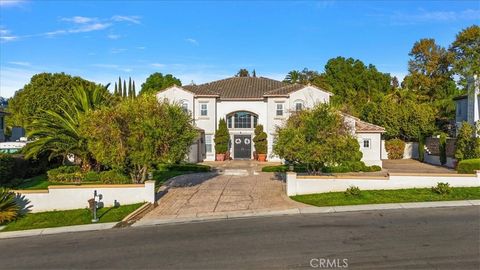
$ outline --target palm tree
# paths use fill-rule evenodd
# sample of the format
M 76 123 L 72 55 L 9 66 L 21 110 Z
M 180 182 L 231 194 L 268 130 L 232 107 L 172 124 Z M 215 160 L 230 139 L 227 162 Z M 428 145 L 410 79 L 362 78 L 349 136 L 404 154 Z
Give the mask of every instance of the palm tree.
M 47 153 L 50 159 L 56 157 L 62 157 L 64 162 L 69 155 L 73 155 L 80 160 L 81 165 L 84 170 L 88 170 L 96 163 L 89 151 L 85 140 L 80 134 L 80 125 L 84 115 L 90 111 L 109 104 L 110 100 L 108 92 L 104 86 L 98 86 L 86 88 L 82 86 L 77 86 L 73 90 L 71 99 L 62 99 L 62 103 L 59 105 L 60 113 L 49 110 L 33 121 L 30 132 L 26 135 L 34 140 L 25 147 L 24 152 L 27 158 L 31 157 L 35 157 L 43 153 Z
M 301 79 L 301 73 L 297 70 L 293 70 L 289 72 L 283 81 L 289 83 L 293 84 L 296 83 L 300 83 Z

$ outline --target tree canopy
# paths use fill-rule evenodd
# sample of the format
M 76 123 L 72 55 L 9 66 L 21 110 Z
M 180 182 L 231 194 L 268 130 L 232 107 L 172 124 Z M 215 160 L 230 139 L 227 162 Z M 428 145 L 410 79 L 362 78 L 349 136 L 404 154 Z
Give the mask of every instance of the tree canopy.
M 246 69 L 240 69 L 235 76 L 238 77 L 250 77 L 250 74 L 248 70 Z
M 9 105 L 7 111 L 12 114 L 6 119 L 9 126 L 20 126 L 24 127 L 28 130 L 30 125 L 35 118 L 40 116 L 47 111 L 51 111 L 57 113 L 61 113 L 62 109 L 57 105 L 61 104 L 63 99 L 70 99 L 73 94 L 73 89 L 78 86 L 82 86 L 86 88 L 96 87 L 95 83 L 83 79 L 79 77 L 75 77 L 62 73 L 41 73 L 33 76 L 28 84 L 25 85 L 22 90 L 17 91 L 14 96 L 9 101 Z M 103 91 L 108 92 L 105 88 Z
M 351 127 L 347 125 L 342 116 L 336 109 L 329 104 L 318 104 L 313 109 L 300 111 L 290 116 L 284 125 L 276 129 L 276 141 L 273 151 L 280 157 L 289 161 L 305 164 L 310 173 L 317 173 L 325 166 L 334 166 L 351 161 L 360 161 L 362 157 L 359 144 L 351 131 Z
M 141 86 L 141 89 L 139 93 L 140 95 L 145 94 L 156 94 L 156 93 L 169 87 L 175 85 L 181 86 L 182 84 L 180 80 L 172 75 L 173 74 L 168 74 L 164 75 L 161 73 L 157 72 L 152 74 L 151 74 Z M 125 85 L 124 88 L 126 88 Z
M 454 70 L 460 77 L 460 81 L 463 86 L 465 86 L 466 79 L 470 76 L 476 75 L 480 76 L 480 26 L 476 25 L 471 25 L 473 26 L 468 27 L 457 34 L 455 41 L 451 44 L 450 50 L 454 55 L 454 62 L 453 64 Z
M 89 113 L 82 125 L 81 134 L 87 139 L 88 148 L 96 160 L 112 168 L 124 171 L 130 175 L 133 181 L 138 183 L 145 181 L 149 170 L 159 163 L 173 163 L 183 161 L 188 153 L 189 147 L 197 135 L 197 131 L 193 128 L 191 117 L 183 111 L 180 106 L 157 101 L 155 97 L 150 95 L 145 95 L 132 99 L 124 99 L 117 105 L 113 107 L 106 107 Z

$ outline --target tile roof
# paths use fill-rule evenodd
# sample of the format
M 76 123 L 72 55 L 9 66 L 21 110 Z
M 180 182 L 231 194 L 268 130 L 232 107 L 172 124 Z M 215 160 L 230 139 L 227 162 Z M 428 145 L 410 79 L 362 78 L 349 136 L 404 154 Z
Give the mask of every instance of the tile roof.
M 275 80 L 262 77 L 233 77 L 198 85 L 193 85 L 181 86 L 185 89 L 198 95 L 216 95 L 223 99 L 262 99 L 267 95 L 279 95 L 283 96 L 305 87 L 304 85 L 296 84 L 290 84 Z
M 355 131 L 356 133 L 360 132 L 365 133 L 384 133 L 386 129 L 380 126 L 369 123 L 362 120 L 358 118 L 348 114 L 342 113 L 345 117 L 351 118 L 355 120 Z

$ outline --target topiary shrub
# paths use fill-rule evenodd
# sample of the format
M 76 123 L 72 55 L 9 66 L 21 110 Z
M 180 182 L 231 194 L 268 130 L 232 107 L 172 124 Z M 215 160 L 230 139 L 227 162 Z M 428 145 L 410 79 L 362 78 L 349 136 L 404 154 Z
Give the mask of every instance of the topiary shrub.
M 468 160 L 463 160 L 458 163 L 457 169 L 458 173 L 467 174 L 472 174 L 476 172 L 478 170 L 480 170 L 480 159 L 466 159 Z
M 111 171 L 106 171 L 100 172 L 100 179 L 103 183 L 108 184 L 125 184 L 130 183 L 132 182 L 131 178 L 127 176 L 120 171 L 116 170 L 109 170 Z
M 267 133 L 264 132 L 263 125 L 257 125 L 254 132 L 255 134 L 253 140 L 256 153 L 257 154 L 267 154 Z
M 437 186 L 431 188 L 433 192 L 434 192 L 441 195 L 446 195 L 450 193 L 451 193 L 452 188 L 450 187 L 449 183 L 446 183 L 441 182 L 437 183 Z
M 357 197 L 361 195 L 361 191 L 359 187 L 357 186 L 351 186 L 345 191 L 345 195 L 348 196 Z
M 386 140 L 385 146 L 388 153 L 388 158 L 391 159 L 402 159 L 403 157 L 405 146 L 405 142 L 399 139 L 392 139 L 387 141 Z
M 15 161 L 12 155 L 8 154 L 0 154 L 0 184 L 3 185 L 7 184 L 13 177 L 14 179 L 14 171 Z
M 216 154 L 225 154 L 228 150 L 228 143 L 230 139 L 229 131 L 226 123 L 225 119 L 221 118 L 219 122 L 219 126 L 215 133 L 214 141 L 215 143 L 215 150 Z
M 480 138 L 475 137 L 477 133 L 475 127 L 466 122 L 463 122 L 458 132 L 457 137 L 456 143 L 455 158 L 459 161 L 466 159 L 471 159 L 480 158 Z

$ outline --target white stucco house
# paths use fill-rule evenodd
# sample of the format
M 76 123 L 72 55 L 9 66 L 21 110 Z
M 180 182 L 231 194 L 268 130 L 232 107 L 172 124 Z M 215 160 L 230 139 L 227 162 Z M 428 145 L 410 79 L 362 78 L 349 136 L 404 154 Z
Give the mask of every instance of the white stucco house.
M 317 103 L 327 103 L 333 94 L 314 86 L 297 84 L 289 84 L 276 80 L 260 77 L 234 77 L 199 85 L 173 86 L 157 93 L 157 97 L 159 101 L 165 100 L 178 103 L 187 111 L 191 113 L 195 126 L 201 130 L 201 136 L 191 148 L 189 161 L 215 160 L 215 153 L 214 134 L 220 118 L 226 119 L 231 139 L 230 151 L 232 159 L 252 159 L 254 150 L 252 142 L 255 125 L 261 124 L 268 135 L 268 160 L 273 161 L 280 161 L 280 158 L 272 154 L 276 127 L 281 125 L 295 111 L 313 107 Z M 368 165 L 382 165 L 381 158 L 381 135 L 385 130 L 381 127 L 367 123 L 349 115 L 343 115 L 358 138 L 363 154 L 363 161 Z
M 467 94 L 465 95 L 454 98 L 456 105 L 456 119 L 455 119 L 457 130 L 460 128 L 463 122 L 467 122 L 474 126 L 480 127 L 480 79 L 476 76 L 471 78 L 468 82 L 467 89 Z

